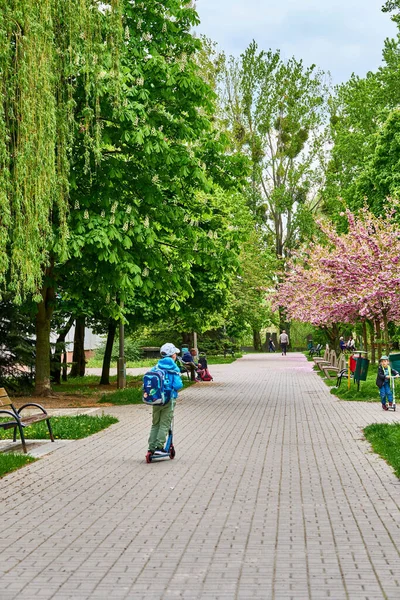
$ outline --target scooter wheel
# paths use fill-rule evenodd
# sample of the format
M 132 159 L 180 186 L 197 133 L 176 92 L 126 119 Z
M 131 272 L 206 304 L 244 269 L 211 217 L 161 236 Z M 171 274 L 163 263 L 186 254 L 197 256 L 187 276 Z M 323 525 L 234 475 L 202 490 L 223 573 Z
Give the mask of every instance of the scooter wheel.
M 393 408 L 394 411 L 396 411 L 396 405 L 394 405 Z
M 146 463 L 150 464 L 152 461 L 152 453 L 150 452 L 149 451 L 146 455 L 145 460 L 146 458 Z
M 172 461 L 175 457 L 175 453 L 176 455 L 175 449 L 173 445 L 171 445 L 169 453 L 170 458 Z

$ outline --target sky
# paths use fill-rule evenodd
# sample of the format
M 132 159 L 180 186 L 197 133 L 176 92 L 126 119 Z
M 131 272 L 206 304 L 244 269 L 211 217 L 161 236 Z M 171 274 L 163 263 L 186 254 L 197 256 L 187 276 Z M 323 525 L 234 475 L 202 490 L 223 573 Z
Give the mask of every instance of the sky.
M 218 42 L 219 49 L 238 57 L 254 38 L 261 49 L 280 49 L 283 58 L 295 57 L 303 60 L 306 65 L 315 64 L 325 71 L 330 71 L 333 83 L 338 84 L 349 79 L 353 72 L 360 76 L 377 69 L 381 63 L 385 37 L 396 37 L 397 29 L 390 19 L 389 15 L 380 11 L 384 0 L 197 0 L 196 7 L 202 22 L 196 31 Z

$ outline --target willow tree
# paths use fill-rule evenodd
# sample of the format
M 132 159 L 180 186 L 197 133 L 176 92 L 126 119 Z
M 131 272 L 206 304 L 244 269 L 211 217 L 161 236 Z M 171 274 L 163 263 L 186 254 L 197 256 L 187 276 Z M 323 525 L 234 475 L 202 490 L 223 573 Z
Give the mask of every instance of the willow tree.
M 69 185 L 70 153 L 75 132 L 79 129 L 84 133 L 84 143 L 88 152 L 99 145 L 99 82 L 102 76 L 103 55 L 111 45 L 104 43 L 103 21 L 112 22 L 106 39 L 117 47 L 118 0 L 112 0 L 107 7 L 94 0 L 42 0 L 10 0 L 0 6 L 0 82 L 1 90 L 0 113 L 0 292 L 7 288 L 13 292 L 16 302 L 29 293 L 38 303 L 38 313 L 36 326 L 37 346 L 48 345 L 54 297 L 54 287 L 51 283 L 53 263 L 65 260 L 68 254 L 68 229 L 67 224 Z M 38 352 L 44 358 L 44 364 L 36 363 L 36 373 L 40 382 L 39 394 L 50 389 L 48 378 L 41 375 L 49 372 L 46 353 Z M 76 96 L 77 88 L 84 99 L 77 110 Z

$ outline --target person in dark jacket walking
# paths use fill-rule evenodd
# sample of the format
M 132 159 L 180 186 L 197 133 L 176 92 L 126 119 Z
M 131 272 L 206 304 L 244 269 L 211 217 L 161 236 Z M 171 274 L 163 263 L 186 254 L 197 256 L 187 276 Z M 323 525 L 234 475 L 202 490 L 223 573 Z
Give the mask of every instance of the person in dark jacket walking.
M 387 398 L 390 408 L 393 404 L 393 394 L 391 388 L 391 377 L 396 377 L 400 374 L 394 369 L 390 367 L 388 357 L 385 355 L 380 358 L 376 382 L 377 387 L 378 385 L 383 410 L 389 410 L 386 401 Z

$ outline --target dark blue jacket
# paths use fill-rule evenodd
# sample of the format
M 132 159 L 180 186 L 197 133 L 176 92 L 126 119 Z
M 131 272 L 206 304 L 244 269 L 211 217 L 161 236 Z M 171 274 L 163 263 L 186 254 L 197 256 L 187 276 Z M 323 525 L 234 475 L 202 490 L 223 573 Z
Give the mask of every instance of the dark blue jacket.
M 386 381 L 390 382 L 390 380 L 387 380 L 386 377 L 384 370 L 381 364 L 380 366 L 379 364 L 377 376 L 376 383 L 379 389 L 383 387 Z M 394 369 L 389 366 L 389 372 L 392 376 L 396 376 L 400 374 Z

